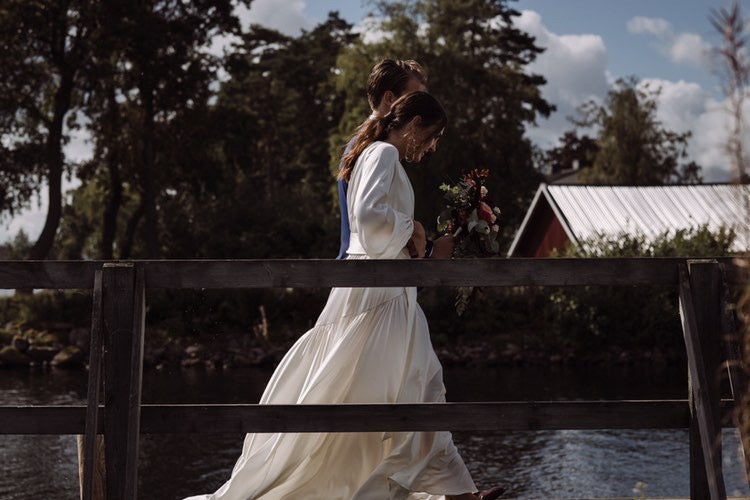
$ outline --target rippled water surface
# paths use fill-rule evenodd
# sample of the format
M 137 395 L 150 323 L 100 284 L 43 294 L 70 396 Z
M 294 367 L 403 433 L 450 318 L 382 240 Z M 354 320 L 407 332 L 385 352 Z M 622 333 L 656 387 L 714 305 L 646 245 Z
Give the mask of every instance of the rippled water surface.
M 454 433 L 454 440 L 480 488 L 498 484 L 507 486 L 507 497 L 544 498 L 634 497 L 636 484 L 649 496 L 689 496 L 688 431 L 606 430 L 602 431 L 542 431 L 536 432 Z M 654 369 L 618 367 L 606 368 L 445 368 L 448 399 L 454 401 L 684 398 L 687 392 L 684 367 Z M 139 471 L 139 497 L 145 499 L 175 499 L 187 495 L 214 491 L 227 478 L 241 449 L 243 435 L 142 435 Z M 0 499 L 77 499 L 78 488 L 75 436 L 0 436 Z M 169 371 L 144 373 L 143 402 L 220 403 L 256 403 L 271 373 L 268 369 L 238 369 L 230 372 L 176 369 Z M 0 372 L 0 392 L 3 404 L 77 404 L 85 402 L 86 373 L 62 371 L 42 372 L 5 370 Z M 739 443 L 734 431 L 724 430 L 724 470 L 728 493 L 735 495 L 750 495 L 737 454 Z

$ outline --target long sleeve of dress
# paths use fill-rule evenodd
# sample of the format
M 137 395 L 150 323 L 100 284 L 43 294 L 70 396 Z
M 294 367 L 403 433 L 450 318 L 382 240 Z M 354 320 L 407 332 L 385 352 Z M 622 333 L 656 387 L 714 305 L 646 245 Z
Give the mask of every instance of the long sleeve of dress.
M 359 242 L 365 253 L 372 258 L 395 258 L 411 238 L 414 226 L 413 215 L 396 210 L 389 202 L 389 195 L 398 167 L 398 150 L 390 144 L 383 143 L 376 146 L 358 165 L 361 171 L 357 173 L 356 191 L 353 202 L 353 219 L 354 225 L 352 232 L 356 231 Z

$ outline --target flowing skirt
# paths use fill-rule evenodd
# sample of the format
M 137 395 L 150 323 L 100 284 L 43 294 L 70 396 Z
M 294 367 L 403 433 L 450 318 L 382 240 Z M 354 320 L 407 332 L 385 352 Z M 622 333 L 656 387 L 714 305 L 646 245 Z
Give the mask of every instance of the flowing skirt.
M 260 404 L 391 403 L 445 402 L 445 392 L 441 366 L 431 344 L 426 318 L 416 300 L 416 288 L 398 288 L 333 288 L 317 323 L 297 341 L 280 362 L 263 393 Z M 246 434 L 241 455 L 234 466 L 230 479 L 213 494 L 191 497 L 187 500 L 307 499 L 314 500 L 356 500 L 417 499 L 442 500 L 444 496 L 478 491 L 448 432 L 299 433 Z M 363 255 L 350 255 L 348 259 L 367 258 Z

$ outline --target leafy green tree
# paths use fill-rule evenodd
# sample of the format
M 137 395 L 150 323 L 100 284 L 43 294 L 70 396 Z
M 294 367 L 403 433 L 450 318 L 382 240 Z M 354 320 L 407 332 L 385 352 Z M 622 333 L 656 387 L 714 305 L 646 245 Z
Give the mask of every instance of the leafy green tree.
M 544 162 L 552 175 L 574 168 L 580 170 L 591 167 L 598 153 L 599 149 L 596 140 L 584 134 L 579 137 L 576 131 L 566 131 L 560 139 L 560 145 L 547 151 L 544 157 Z
M 27 233 L 22 229 L 16 233 L 16 235 L 13 240 L 0 245 L 0 260 L 22 260 L 28 253 L 31 248 L 32 244 L 29 239 Z
M 443 0 L 405 0 L 394 2 L 377 2 L 377 14 L 383 21 L 380 27 L 386 34 L 379 42 L 367 43 L 361 40 L 346 49 L 339 58 L 337 88 L 344 93 L 346 109 L 336 134 L 331 137 L 332 165 L 335 169 L 344 144 L 355 128 L 369 115 L 365 86 L 370 69 L 381 58 L 415 59 L 426 68 L 429 77 L 428 90 L 442 102 L 449 117 L 449 124 L 436 153 L 416 168 L 408 169 L 417 200 L 416 217 L 425 222 L 434 221 L 443 204 L 438 186 L 443 182 L 457 179 L 464 170 L 480 167 L 489 168 L 491 175 L 488 185 L 494 200 L 504 212 L 501 221 L 506 239 L 512 236 L 514 227 L 520 222 L 530 198 L 542 177 L 534 168 L 531 143 L 524 135 L 526 126 L 535 123 L 536 118 L 548 116 L 555 108 L 542 97 L 540 88 L 546 82 L 542 76 L 531 74 L 525 69 L 543 50 L 535 44 L 532 36 L 515 27 L 513 20 L 519 13 L 511 8 L 507 0 L 469 0 L 462 2 Z
M 72 220 L 66 225 L 60 248 L 62 254 L 71 255 L 86 247 L 86 256 L 105 258 L 154 257 L 162 255 L 166 249 L 160 240 L 165 232 L 160 207 L 162 200 L 169 200 L 182 175 L 195 175 L 200 168 L 199 160 L 205 157 L 201 133 L 205 124 L 188 122 L 185 117 L 200 118 L 200 112 L 214 93 L 210 87 L 216 80 L 220 59 L 209 52 L 207 47 L 215 36 L 239 34 L 239 23 L 233 12 L 235 2 L 224 0 L 178 3 L 155 0 L 140 0 L 132 4 L 104 3 L 98 13 L 99 29 L 96 33 L 95 44 L 87 55 L 88 66 L 85 76 L 86 105 L 84 110 L 90 121 L 95 146 L 93 159 L 81 167 L 79 174 L 83 184 L 73 198 L 75 203 L 93 205 L 71 207 L 68 211 L 72 218 L 88 214 L 101 220 L 87 225 Z M 91 230 L 94 241 L 79 249 L 75 243 L 83 240 L 86 227 Z M 197 154 L 196 158 L 185 158 L 185 149 Z M 176 136 L 191 143 L 177 143 Z
M 160 203 L 164 216 L 167 254 L 174 256 L 243 257 L 287 257 L 332 256 L 337 239 L 320 235 L 335 235 L 336 228 L 327 193 L 333 181 L 326 167 L 330 161 L 327 140 L 343 113 L 343 101 L 332 82 L 338 52 L 352 40 L 351 26 L 333 13 L 326 21 L 294 38 L 254 25 L 225 63 L 229 78 L 222 85 L 215 104 L 195 109 L 193 115 L 177 116 L 171 132 L 176 139 L 193 130 L 200 140 L 179 140 L 182 152 L 175 150 L 175 166 L 181 173 L 171 181 L 174 195 Z
M 700 168 L 694 161 L 687 161 L 687 145 L 691 132 L 678 133 L 665 129 L 656 117 L 658 90 L 639 88 L 637 78 L 619 79 L 602 105 L 592 100 L 580 107 L 581 119 L 574 121 L 579 126 L 596 127 L 598 152 L 591 168 L 579 173 L 579 181 L 604 184 L 655 185 L 673 182 L 687 183 L 701 182 Z
M 14 211 L 26 205 L 30 197 L 45 183 L 48 188 L 48 210 L 44 226 L 38 239 L 30 248 L 27 257 L 33 259 L 47 259 L 53 244 L 62 213 L 62 177 L 65 169 L 72 170 L 74 166 L 65 162 L 63 147 L 68 139 L 68 130 L 76 126 L 75 113 L 80 104 L 80 80 L 95 27 L 96 2 L 81 0 L 6 0 L 0 8 L 0 121 L 0 177 L 0 211 Z

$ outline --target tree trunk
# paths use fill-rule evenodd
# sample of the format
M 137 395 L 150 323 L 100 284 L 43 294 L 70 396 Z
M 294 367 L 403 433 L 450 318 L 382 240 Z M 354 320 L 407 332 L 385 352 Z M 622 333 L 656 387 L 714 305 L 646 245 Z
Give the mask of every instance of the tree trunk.
M 145 210 L 146 238 L 146 247 L 147 257 L 152 259 L 157 258 L 159 253 L 158 244 L 158 230 L 156 206 L 156 190 L 154 176 L 154 115 L 153 90 L 150 84 L 141 82 L 140 90 L 143 108 L 143 131 L 142 140 L 143 144 L 141 177 L 143 193 L 143 202 Z
M 118 163 L 117 150 L 114 146 L 118 127 L 118 112 L 113 85 L 108 90 L 108 134 L 110 143 L 106 161 L 110 179 L 110 185 L 106 205 L 103 213 L 101 246 L 100 251 L 102 260 L 113 260 L 113 248 L 116 235 L 118 214 L 122 201 L 122 185 Z
M 64 118 L 70 107 L 71 97 L 73 86 L 73 74 L 65 71 L 62 76 L 60 86 L 55 95 L 54 106 L 54 114 L 49 129 L 45 148 L 47 168 L 48 192 L 48 209 L 44 227 L 39 237 L 28 253 L 28 260 L 42 260 L 47 259 L 54 242 L 55 236 L 58 229 L 62 211 L 62 189 L 61 184 L 64 160 L 62 148 L 62 142 Z
M 128 221 L 124 238 L 121 246 L 120 257 L 122 259 L 129 259 L 131 254 L 133 244 L 137 227 L 145 211 L 144 203 L 142 200 L 141 202 L 133 213 Z

